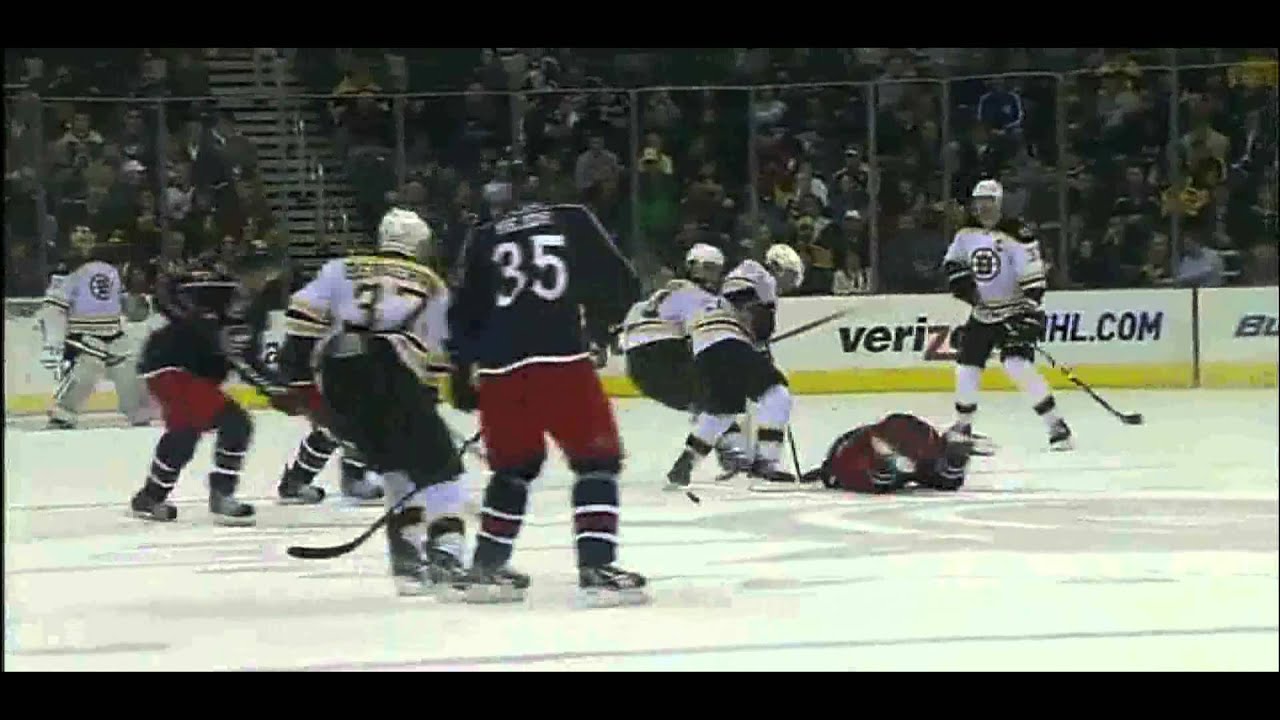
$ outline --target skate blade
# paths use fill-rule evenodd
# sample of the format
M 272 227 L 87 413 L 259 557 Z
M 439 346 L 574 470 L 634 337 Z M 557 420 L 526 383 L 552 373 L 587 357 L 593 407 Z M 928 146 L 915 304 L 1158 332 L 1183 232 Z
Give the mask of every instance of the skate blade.
M 753 492 L 766 493 L 784 493 L 795 492 L 806 488 L 799 483 L 795 482 L 783 482 L 759 481 L 751 484 L 748 489 Z
M 285 498 L 277 498 L 276 503 L 278 505 L 284 506 L 307 505 L 317 505 L 323 503 L 323 498 L 313 499 L 290 497 Z
M 666 485 L 662 488 L 664 492 L 682 492 L 689 489 L 689 484 L 681 484 L 668 481 Z
M 343 504 L 353 507 L 365 507 L 380 506 L 384 504 L 384 498 L 381 497 L 375 498 L 360 497 L 347 495 L 342 495 L 341 497 Z
M 256 516 L 238 517 L 234 517 L 214 514 L 214 520 L 215 524 L 230 527 L 248 527 L 256 525 Z
M 434 583 L 406 577 L 395 577 L 393 580 L 396 590 L 397 595 L 401 597 L 434 597 L 440 594 L 441 587 Z
M 639 588 L 620 590 L 609 588 L 583 588 L 579 587 L 577 593 L 575 604 L 578 608 L 589 609 L 628 606 L 636 606 L 648 604 L 652 599 L 643 589 Z
M 1068 452 L 1075 449 L 1075 444 L 1070 438 L 1056 443 L 1050 443 L 1049 450 L 1052 452 Z
M 470 604 L 502 604 L 523 602 L 527 590 L 508 586 L 476 585 L 461 590 L 454 588 L 457 595 L 457 600 Z
M 173 517 L 160 517 L 148 512 L 142 512 L 130 509 L 125 513 L 130 517 L 158 523 L 164 523 L 176 521 L 176 515 Z

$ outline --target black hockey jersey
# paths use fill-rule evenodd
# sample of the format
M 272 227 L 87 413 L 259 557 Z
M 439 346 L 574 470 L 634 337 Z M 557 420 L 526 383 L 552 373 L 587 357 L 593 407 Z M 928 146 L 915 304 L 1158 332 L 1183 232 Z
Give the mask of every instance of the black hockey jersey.
M 499 374 L 532 362 L 559 362 L 588 357 L 588 339 L 603 347 L 609 340 L 609 328 L 622 320 L 628 308 L 642 296 L 639 280 L 629 262 L 621 254 L 596 216 L 584 206 L 528 204 L 476 227 L 466 240 L 454 278 L 455 292 L 449 315 L 450 353 L 458 366 L 472 365 L 481 373 Z
M 280 290 L 277 279 L 256 290 L 226 274 L 209 271 L 180 271 L 161 276 L 157 282 L 156 301 L 169 323 L 152 333 L 143 349 L 138 367 L 140 374 L 145 376 L 169 368 L 180 368 L 200 377 L 220 382 L 226 379 L 231 369 L 237 369 L 246 381 L 262 389 L 280 386 L 279 381 L 261 360 L 261 340 L 268 321 L 270 291 Z

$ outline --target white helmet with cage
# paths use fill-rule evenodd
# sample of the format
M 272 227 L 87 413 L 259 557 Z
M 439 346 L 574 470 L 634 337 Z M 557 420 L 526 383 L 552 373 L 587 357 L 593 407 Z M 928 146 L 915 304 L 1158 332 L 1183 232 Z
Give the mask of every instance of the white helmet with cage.
M 429 258 L 433 236 L 429 225 L 415 212 L 394 207 L 385 214 L 379 226 L 378 237 L 378 252 L 394 254 L 421 261 Z

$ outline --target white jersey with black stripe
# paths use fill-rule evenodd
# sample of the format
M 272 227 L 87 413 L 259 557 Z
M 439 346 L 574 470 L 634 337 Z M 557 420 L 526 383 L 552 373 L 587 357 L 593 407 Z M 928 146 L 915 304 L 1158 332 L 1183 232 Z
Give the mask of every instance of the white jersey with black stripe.
M 977 287 L 978 301 L 973 310 L 974 319 L 980 322 L 995 323 L 1037 307 L 1038 303 L 1026 295 L 1027 291 L 1046 288 L 1046 276 L 1038 242 L 1029 228 L 1019 223 L 1007 222 L 990 229 L 976 226 L 963 227 L 957 232 L 944 257 L 944 261 L 962 264 L 971 273 Z
M 697 314 L 710 303 L 714 301 L 716 296 L 687 279 L 675 279 L 646 299 L 632 306 L 625 319 L 621 344 L 624 351 L 630 350 L 664 340 L 689 338 Z
M 67 276 L 53 276 L 44 298 L 46 327 L 52 341 L 71 335 L 89 335 L 103 337 L 111 337 L 122 333 L 122 304 L 123 286 L 119 273 L 115 267 L 105 262 L 95 260 L 82 264 Z

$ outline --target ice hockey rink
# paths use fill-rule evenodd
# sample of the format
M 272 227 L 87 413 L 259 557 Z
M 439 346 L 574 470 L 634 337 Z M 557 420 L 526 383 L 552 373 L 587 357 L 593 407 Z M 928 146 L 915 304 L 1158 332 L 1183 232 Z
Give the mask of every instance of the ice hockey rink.
M 640 608 L 576 609 L 567 469 L 555 453 L 536 489 L 513 563 L 534 577 L 527 603 L 501 606 L 456 605 L 393 595 L 381 534 L 348 556 L 328 561 L 295 560 L 283 552 L 289 544 L 328 545 L 351 539 L 375 519 L 382 509 L 349 507 L 336 500 L 336 466 L 320 476 L 332 497 L 319 507 L 278 506 L 272 500 L 279 473 L 306 430 L 302 421 L 261 412 L 241 494 L 258 501 L 259 523 L 254 529 L 213 526 L 204 505 L 212 442 L 206 439 L 178 486 L 179 521 L 163 526 L 126 517 L 126 502 L 143 478 L 159 428 L 37 431 L 41 419 L 9 420 L 5 432 L 5 667 L 14 670 L 1159 670 L 1278 670 L 1277 394 L 1275 390 L 1105 392 L 1114 405 L 1146 414 L 1146 426 L 1123 426 L 1080 392 L 1059 393 L 1059 402 L 1078 439 L 1074 454 L 1048 453 L 1044 427 L 1016 393 L 985 393 L 976 426 L 1000 445 L 995 457 L 975 459 L 968 485 L 959 493 L 868 498 L 821 491 L 753 494 L 740 482 L 716 486 L 708 464 L 695 482 L 701 505 L 660 488 L 688 428 L 687 418 L 638 399 L 616 403 L 629 456 L 624 476 L 620 564 L 650 576 L 653 603 Z M 951 395 L 915 393 L 801 397 L 792 423 L 803 466 L 815 465 L 837 433 L 891 411 L 912 411 L 938 423 L 949 422 Z M 450 424 L 469 435 L 475 419 L 450 413 Z M 484 466 L 469 459 L 471 486 L 481 488 Z

